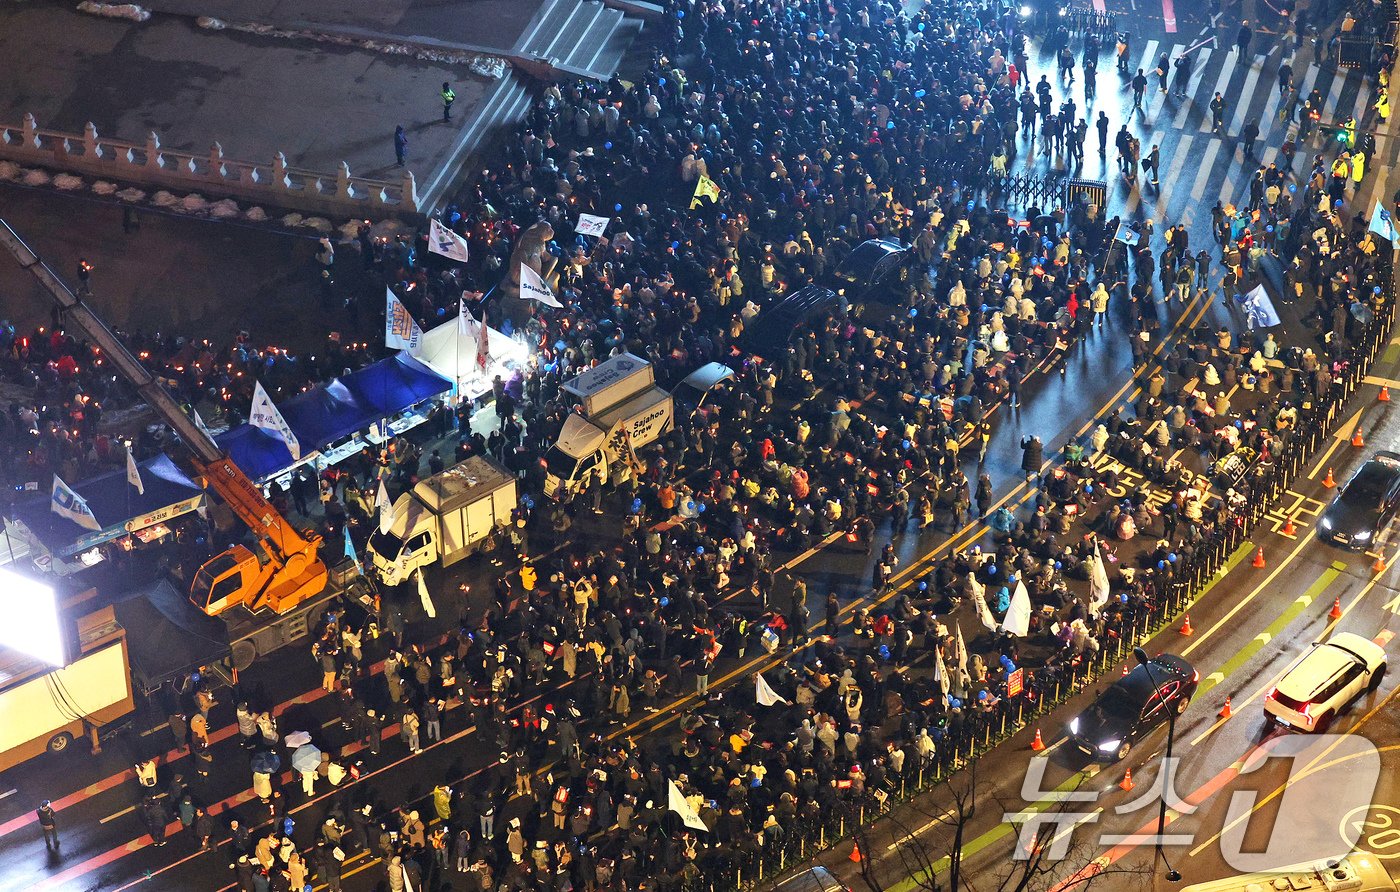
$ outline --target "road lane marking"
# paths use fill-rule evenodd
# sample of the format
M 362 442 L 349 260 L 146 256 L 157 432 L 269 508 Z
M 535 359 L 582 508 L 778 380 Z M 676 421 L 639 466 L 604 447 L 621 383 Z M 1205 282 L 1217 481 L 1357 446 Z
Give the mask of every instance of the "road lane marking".
M 1227 614 L 1197 637 L 1181 652 L 1181 656 L 1187 656 L 1229 622 L 1273 582 L 1280 572 L 1298 557 L 1311 540 L 1303 537 L 1283 560 L 1277 563 L 1264 579 L 1256 585 L 1246 597 L 1238 601 Z

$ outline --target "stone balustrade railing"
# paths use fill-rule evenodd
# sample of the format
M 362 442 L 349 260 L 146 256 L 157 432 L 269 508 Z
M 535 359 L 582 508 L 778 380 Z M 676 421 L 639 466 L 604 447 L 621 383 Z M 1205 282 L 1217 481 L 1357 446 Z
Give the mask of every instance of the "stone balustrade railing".
M 269 164 L 227 159 L 217 141 L 205 156 L 162 148 L 158 134 L 150 132 L 144 144 L 100 137 L 94 124 L 88 123 L 82 135 L 39 128 L 32 114 L 26 114 L 22 126 L 0 125 L 0 159 L 66 172 L 173 190 L 194 191 L 334 217 L 383 218 L 393 216 L 416 217 L 420 212 L 415 177 L 406 169 L 401 179 L 393 182 L 352 176 L 344 161 L 335 175 L 291 168 L 280 151 Z

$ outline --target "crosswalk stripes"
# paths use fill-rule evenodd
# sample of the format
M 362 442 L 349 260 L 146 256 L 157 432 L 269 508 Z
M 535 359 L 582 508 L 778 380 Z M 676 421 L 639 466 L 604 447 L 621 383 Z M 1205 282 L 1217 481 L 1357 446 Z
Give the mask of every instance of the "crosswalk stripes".
M 1222 64 L 1220 73 L 1213 89 L 1209 93 L 1204 94 L 1201 106 L 1203 112 L 1201 123 L 1198 128 L 1199 133 L 1212 133 L 1213 116 L 1208 108 L 1216 92 L 1226 96 L 1229 82 L 1237 67 L 1228 63 L 1231 59 L 1227 56 L 1226 60 L 1227 64 Z
M 1239 133 L 1244 124 L 1247 115 L 1250 110 L 1250 101 L 1253 96 L 1255 88 L 1259 81 L 1261 69 L 1252 66 L 1238 95 L 1245 96 L 1244 100 L 1240 101 L 1233 117 L 1229 122 L 1227 133 Z
M 1198 67 L 1194 70 L 1188 82 L 1186 98 L 1179 100 L 1180 106 L 1173 120 L 1173 127 L 1178 130 L 1184 129 L 1189 114 L 1194 104 L 1192 99 L 1206 71 L 1211 54 L 1211 50 L 1207 47 L 1199 51 L 1196 63 Z
M 1203 198 L 1208 183 L 1214 173 L 1215 160 L 1223 143 L 1219 140 L 1211 140 L 1200 160 L 1200 168 L 1192 187 L 1191 194 L 1192 198 L 1198 201 Z

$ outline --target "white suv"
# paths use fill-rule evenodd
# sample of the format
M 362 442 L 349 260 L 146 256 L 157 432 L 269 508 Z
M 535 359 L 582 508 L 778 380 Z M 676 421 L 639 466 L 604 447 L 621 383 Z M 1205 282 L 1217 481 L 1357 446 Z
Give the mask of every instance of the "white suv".
M 1377 687 L 1386 668 L 1385 652 L 1378 644 L 1354 633 L 1338 633 L 1326 642 L 1318 642 L 1293 665 L 1265 697 L 1263 709 L 1281 725 L 1306 732 L 1323 732 L 1329 727 L 1334 718 L 1362 693 Z

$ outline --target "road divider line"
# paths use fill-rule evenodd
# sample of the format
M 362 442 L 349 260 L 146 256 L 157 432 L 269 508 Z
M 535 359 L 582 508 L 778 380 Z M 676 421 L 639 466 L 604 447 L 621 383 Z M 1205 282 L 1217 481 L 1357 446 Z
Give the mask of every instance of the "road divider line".
M 1246 597 L 1237 602 L 1226 615 L 1209 628 L 1200 633 L 1181 653 L 1182 656 L 1187 656 L 1228 623 L 1274 581 L 1281 572 L 1300 555 L 1302 551 L 1310 542 L 1311 538 L 1305 538 L 1300 540 L 1284 559 L 1278 562 L 1262 581 L 1257 584 Z

